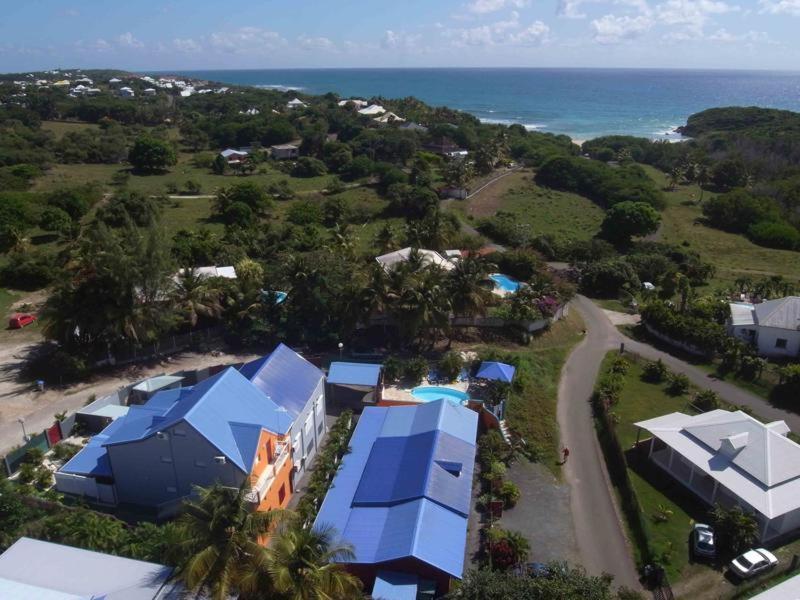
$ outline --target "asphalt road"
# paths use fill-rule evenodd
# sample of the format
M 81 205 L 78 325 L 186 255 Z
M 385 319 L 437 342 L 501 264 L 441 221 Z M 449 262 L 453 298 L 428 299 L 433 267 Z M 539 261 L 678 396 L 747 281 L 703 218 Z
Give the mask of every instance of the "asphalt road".
M 793 431 L 800 432 L 800 415 L 773 407 L 764 399 L 736 386 L 715 378 L 707 372 L 646 344 L 631 339 L 621 334 L 599 307 L 583 296 L 577 296 L 571 305 L 583 318 L 587 332 L 585 338 L 570 355 L 563 369 L 559 387 L 558 419 L 562 445 L 570 449 L 570 456 L 564 470 L 566 478 L 571 487 L 571 505 L 577 545 L 582 562 L 590 573 L 606 572 L 614 575 L 616 584 L 638 588 L 637 575 L 628 542 L 623 532 L 621 516 L 615 501 L 602 454 L 593 425 L 590 399 L 603 357 L 610 350 L 619 348 L 623 342 L 626 350 L 650 360 L 661 359 L 671 371 L 684 374 L 698 387 L 714 390 L 729 403 L 750 407 L 760 417 L 771 420 L 784 420 Z

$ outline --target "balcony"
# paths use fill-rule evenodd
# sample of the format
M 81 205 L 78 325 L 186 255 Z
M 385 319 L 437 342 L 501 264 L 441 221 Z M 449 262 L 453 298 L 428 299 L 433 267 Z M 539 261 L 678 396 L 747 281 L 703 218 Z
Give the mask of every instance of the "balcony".
M 272 460 L 266 466 L 261 474 L 255 482 L 251 481 L 251 488 L 245 497 L 245 501 L 258 506 L 263 501 L 272 485 L 277 475 L 283 467 L 291 453 L 289 444 L 284 442 L 279 442 L 276 446 L 276 452 Z

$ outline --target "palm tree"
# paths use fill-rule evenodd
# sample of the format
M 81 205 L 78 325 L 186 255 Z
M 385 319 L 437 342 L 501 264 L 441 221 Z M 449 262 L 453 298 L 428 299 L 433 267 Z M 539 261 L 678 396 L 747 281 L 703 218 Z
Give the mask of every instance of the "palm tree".
M 696 173 L 695 180 L 700 188 L 700 198 L 699 200 L 702 205 L 704 189 L 709 183 L 711 179 L 710 173 L 708 167 L 704 164 L 700 164 L 698 168 Z
M 399 245 L 397 232 L 393 226 L 389 223 L 386 223 L 378 232 L 375 237 L 375 244 L 382 254 L 393 250 Z
M 226 600 L 238 587 L 242 565 L 255 560 L 265 551 L 259 542 L 265 539 L 273 530 L 276 523 L 286 518 L 286 513 L 282 511 L 272 511 L 264 512 L 252 511 L 245 497 L 249 490 L 246 484 L 237 490 L 217 484 L 209 488 L 196 488 L 199 498 L 186 503 L 178 524 L 180 540 L 173 549 L 178 560 L 177 575 L 189 590 L 200 595 L 205 593 L 215 600 Z
M 221 302 L 221 290 L 215 287 L 212 279 L 205 278 L 198 274 L 195 269 L 187 268 L 182 270 L 176 281 L 172 296 L 178 312 L 192 328 L 196 327 L 199 317 L 218 318 L 222 315 L 223 309 Z
M 468 257 L 459 261 L 456 266 L 449 274 L 447 284 L 454 313 L 461 316 L 473 316 L 477 314 L 484 314 L 486 307 L 492 296 L 491 290 L 492 286 L 488 276 L 488 271 L 485 261 L 478 257 Z
M 279 528 L 266 551 L 266 557 L 262 565 L 266 566 L 271 576 L 271 581 L 277 594 L 288 600 L 335 600 L 360 597 L 361 583 L 357 578 L 345 571 L 339 563 L 356 558 L 351 546 L 337 544 L 334 540 L 334 530 L 327 526 L 312 528 L 304 527 L 296 523 L 288 523 Z

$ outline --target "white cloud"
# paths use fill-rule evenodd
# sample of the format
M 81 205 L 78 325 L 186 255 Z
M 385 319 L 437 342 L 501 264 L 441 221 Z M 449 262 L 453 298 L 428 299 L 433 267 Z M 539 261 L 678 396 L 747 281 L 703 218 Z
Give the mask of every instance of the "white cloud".
M 800 0 L 759 0 L 759 4 L 761 5 L 761 13 L 778 14 L 787 14 L 795 16 L 800 16 Z
M 537 20 L 526 27 L 521 25 L 519 12 L 511 12 L 510 19 L 470 28 L 444 30 L 444 36 L 450 39 L 455 46 L 482 46 L 507 45 L 538 45 L 549 41 L 550 29 L 544 22 Z
M 177 38 L 172 41 L 172 45 L 174 49 L 180 52 L 189 53 L 197 53 L 201 51 L 202 47 L 198 42 L 193 39 L 189 38 Z
M 334 52 L 338 50 L 335 45 L 328 37 L 310 37 L 302 35 L 297 38 L 298 44 L 305 50 L 317 51 Z
M 288 43 L 279 33 L 255 27 L 243 27 L 234 31 L 226 32 L 216 32 L 211 34 L 208 39 L 210 46 L 217 51 L 235 54 L 265 54 Z
M 653 20 L 649 17 L 645 15 L 641 15 L 634 17 L 626 15 L 620 16 L 608 14 L 600 18 L 594 20 L 590 23 L 594 31 L 594 37 L 595 41 L 605 44 L 612 44 L 622 41 L 636 38 L 650 30 L 654 24 Z
M 681 25 L 686 27 L 690 36 L 698 37 L 702 35 L 702 30 L 711 15 L 723 14 L 739 10 L 739 6 L 734 6 L 718 0 L 668 0 L 656 7 L 656 13 L 659 20 L 668 25 Z
M 467 9 L 471 12 L 477 14 L 485 14 L 495 12 L 507 8 L 522 8 L 530 4 L 530 0 L 474 0 L 468 4 Z
M 410 34 L 403 32 L 398 32 L 391 30 L 386 30 L 380 45 L 385 49 L 403 49 L 410 50 L 416 48 L 421 40 L 421 36 L 417 34 Z
M 557 11 L 558 16 L 575 19 L 582 19 L 587 17 L 586 13 L 583 11 L 583 7 L 588 4 L 601 4 L 604 0 L 559 0 Z M 637 10 L 640 14 L 650 15 L 652 12 L 647 0 L 613 0 L 613 4 L 631 8 Z
M 143 43 L 136 39 L 131 32 L 127 32 L 118 36 L 115 41 L 120 46 L 126 48 L 143 48 Z
M 771 39 L 767 33 L 751 30 L 741 34 L 733 34 L 722 28 L 711 34 L 706 37 L 707 40 L 718 42 L 733 43 L 745 42 L 746 43 L 773 43 Z
M 550 36 L 550 29 L 546 24 L 541 21 L 537 20 L 529 26 L 521 31 L 513 33 L 509 36 L 509 42 L 513 44 L 530 46 L 533 45 L 540 45 L 548 41 Z

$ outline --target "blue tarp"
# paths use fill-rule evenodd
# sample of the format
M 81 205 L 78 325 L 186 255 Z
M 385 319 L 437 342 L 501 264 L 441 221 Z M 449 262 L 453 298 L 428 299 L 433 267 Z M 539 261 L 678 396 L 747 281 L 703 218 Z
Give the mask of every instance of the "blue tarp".
M 462 577 L 470 497 L 473 477 L 478 414 L 446 399 L 417 406 L 373 407 L 365 408 L 350 442 L 351 452 L 344 457 L 340 468 L 323 502 L 316 520 L 317 525 L 328 524 L 338 530 L 342 541 L 352 545 L 356 557 L 348 562 L 363 564 L 378 564 L 386 561 L 415 558 L 453 577 Z M 452 463 L 460 463 L 463 469 L 455 474 Z
M 515 367 L 504 363 L 496 362 L 482 362 L 480 367 L 476 376 L 479 379 L 483 379 L 500 381 L 510 383 L 513 379 L 515 372 Z
M 332 384 L 360 386 L 374 387 L 378 385 L 382 366 L 378 364 L 373 364 L 342 362 L 332 362 L 330 366 L 328 377 L 328 382 Z

